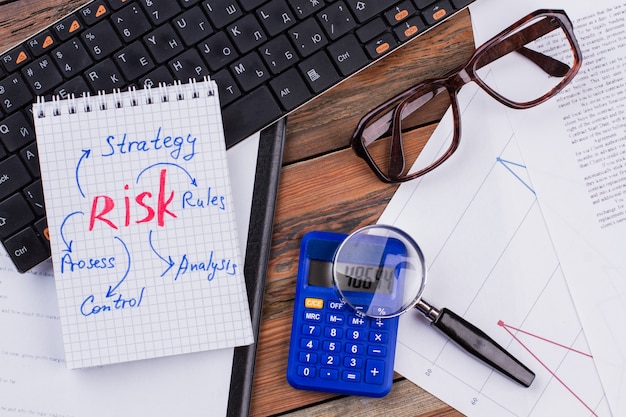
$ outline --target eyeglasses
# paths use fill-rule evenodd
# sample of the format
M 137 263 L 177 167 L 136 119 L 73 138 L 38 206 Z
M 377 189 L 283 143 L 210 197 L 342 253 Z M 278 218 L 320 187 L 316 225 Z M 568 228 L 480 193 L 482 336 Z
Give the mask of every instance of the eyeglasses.
M 582 54 L 573 33 L 572 23 L 563 10 L 538 10 L 523 18 L 488 41 L 477 49 L 467 63 L 439 79 L 430 80 L 419 84 L 391 99 L 369 113 L 360 121 L 351 140 L 351 146 L 358 156 L 364 159 L 379 178 L 386 183 L 398 183 L 414 179 L 425 174 L 440 165 L 453 154 L 459 144 L 461 134 L 460 115 L 457 95 L 462 86 L 473 81 L 500 103 L 515 109 L 526 109 L 537 105 L 554 96 L 572 80 L 581 66 Z M 453 128 L 446 143 L 429 148 L 426 146 L 432 130 L 425 126 L 435 110 L 449 107 L 453 110 L 446 113 L 451 119 Z M 498 74 L 497 79 L 490 74 L 494 70 Z

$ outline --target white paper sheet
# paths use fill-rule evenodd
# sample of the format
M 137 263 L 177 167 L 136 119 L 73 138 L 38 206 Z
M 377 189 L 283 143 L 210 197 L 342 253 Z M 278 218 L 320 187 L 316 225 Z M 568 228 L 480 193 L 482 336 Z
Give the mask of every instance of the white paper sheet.
M 452 157 L 441 166 L 420 179 L 402 185 L 379 220 L 380 223 L 395 224 L 412 235 L 421 246 L 428 266 L 428 280 L 424 298 L 435 306 L 449 308 L 479 327 L 534 371 L 537 377 L 529 389 L 518 385 L 471 356 L 430 325 L 420 313 L 414 312 L 401 317 L 395 370 L 467 415 L 484 417 L 565 415 L 570 416 L 610 416 L 598 376 L 540 211 L 536 197 L 503 107 L 471 83 L 460 92 L 462 135 L 460 147 Z M 433 139 L 440 140 L 450 133 L 450 126 L 440 124 Z
M 40 416 L 49 417 L 70 417 L 203 416 L 225 416 L 230 384 L 233 349 L 229 349 L 175 356 L 79 370 L 68 370 L 63 362 L 63 345 L 51 265 L 48 261 L 25 275 L 15 272 L 7 255 L 3 252 L 0 258 L 0 365 L 0 417 Z M 239 190 L 233 195 L 242 248 L 245 252 L 256 164 L 240 162 L 256 160 L 260 135 L 257 134 L 227 151 L 233 189 Z
M 492 35 L 492 16 L 509 16 L 541 6 L 564 8 L 572 20 L 584 57 L 581 71 L 564 94 L 540 107 L 524 112 L 507 111 L 537 191 L 538 199 L 581 320 L 613 413 L 616 417 L 626 415 L 626 327 L 623 322 L 626 312 L 626 213 L 625 209 L 626 159 L 626 3 L 614 0 L 576 1 L 526 2 L 481 0 L 471 12 L 479 42 Z

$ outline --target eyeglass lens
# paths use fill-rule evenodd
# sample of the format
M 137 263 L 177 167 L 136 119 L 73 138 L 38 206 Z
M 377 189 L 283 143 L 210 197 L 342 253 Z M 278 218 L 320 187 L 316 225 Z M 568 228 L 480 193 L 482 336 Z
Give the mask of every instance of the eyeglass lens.
M 392 180 L 403 180 L 418 172 L 430 169 L 448 157 L 454 150 L 456 145 L 454 116 L 451 111 L 444 112 L 451 104 L 451 94 L 446 87 L 445 79 L 417 87 L 412 95 L 390 103 L 367 122 L 362 131 L 361 142 L 371 160 L 385 176 Z M 553 16 L 539 16 L 511 32 L 490 47 L 480 52 L 473 61 L 473 72 L 477 82 L 498 99 L 522 107 L 528 107 L 554 94 L 554 90 L 566 81 L 575 61 L 574 51 L 566 33 Z M 446 141 L 436 143 L 428 142 L 435 127 L 431 121 L 440 119 L 439 125 L 449 133 Z M 394 116 L 401 123 L 394 136 L 393 125 Z M 497 70 L 497 78 L 493 76 L 493 70 Z

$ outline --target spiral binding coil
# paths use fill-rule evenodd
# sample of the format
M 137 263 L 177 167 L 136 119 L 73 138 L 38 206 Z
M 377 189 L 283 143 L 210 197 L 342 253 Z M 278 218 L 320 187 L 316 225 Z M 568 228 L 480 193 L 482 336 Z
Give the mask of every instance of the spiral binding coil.
M 45 118 L 51 110 L 51 116 L 59 116 L 63 114 L 76 114 L 80 112 L 87 113 L 97 110 L 104 111 L 112 107 L 120 109 L 126 106 L 134 107 L 142 105 L 149 105 L 158 102 L 166 103 L 174 100 L 178 101 L 190 98 L 194 99 L 202 97 L 202 88 L 206 88 L 206 95 L 211 96 L 215 95 L 214 84 L 209 77 L 204 77 L 203 83 L 199 83 L 194 79 L 190 79 L 187 84 L 177 81 L 172 85 L 161 83 L 155 88 L 149 85 L 140 90 L 133 86 L 123 93 L 120 89 L 116 89 L 110 94 L 100 91 L 94 96 L 87 92 L 78 97 L 73 94 L 64 99 L 56 95 L 51 97 L 50 101 L 46 101 L 44 97 L 38 96 L 35 105 L 37 118 Z

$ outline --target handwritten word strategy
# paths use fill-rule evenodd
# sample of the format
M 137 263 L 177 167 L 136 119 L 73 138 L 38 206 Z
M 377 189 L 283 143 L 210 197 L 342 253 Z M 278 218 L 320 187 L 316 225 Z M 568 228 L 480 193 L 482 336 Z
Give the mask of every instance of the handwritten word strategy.
M 76 210 L 66 215 L 61 224 L 59 232 L 63 243 L 60 270 L 61 274 L 70 274 L 86 270 L 120 270 L 120 277 L 114 285 L 105 285 L 100 296 L 93 294 L 86 295 L 80 307 L 80 313 L 86 317 L 122 309 L 139 308 L 147 295 L 145 287 L 140 288 L 137 294 L 127 295 L 122 291 L 123 285 L 132 274 L 133 252 L 121 236 L 114 236 L 118 250 L 123 256 L 106 253 L 88 256 L 79 255 L 78 244 L 71 236 L 73 227 L 93 232 L 104 229 L 115 231 L 143 224 L 155 224 L 148 229 L 145 242 L 157 260 L 163 263 L 162 277 L 171 276 L 173 283 L 187 275 L 192 276 L 199 275 L 209 282 L 219 275 L 232 276 L 239 272 L 239 266 L 235 260 L 217 253 L 209 248 L 202 259 L 194 259 L 187 253 L 176 255 L 162 252 L 158 247 L 158 230 L 165 229 L 188 210 L 225 211 L 229 203 L 225 195 L 218 192 L 210 185 L 202 187 L 194 176 L 184 165 L 198 155 L 197 139 L 190 131 L 183 134 L 167 134 L 160 126 L 152 139 L 133 139 L 126 133 L 118 136 L 110 135 L 102 138 L 102 145 L 99 151 L 85 148 L 76 163 L 75 177 L 76 188 L 82 197 L 88 200 L 83 179 L 90 163 L 95 158 L 102 158 L 103 161 L 116 155 L 121 157 L 139 153 L 150 154 L 151 164 L 139 167 L 134 173 L 132 180 L 119 185 L 123 192 L 116 197 L 105 193 L 92 193 L 88 210 Z M 145 177 L 158 177 L 158 189 L 133 192 L 131 186 L 139 185 Z M 182 175 L 187 178 L 188 190 L 171 190 L 171 175 Z M 100 249 L 105 252 L 113 249 Z

